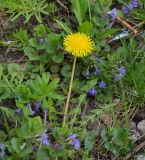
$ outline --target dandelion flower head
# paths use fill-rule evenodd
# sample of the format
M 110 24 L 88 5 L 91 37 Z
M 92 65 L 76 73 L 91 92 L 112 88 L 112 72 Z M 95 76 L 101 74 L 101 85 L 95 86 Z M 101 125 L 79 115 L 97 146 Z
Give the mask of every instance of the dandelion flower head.
M 64 44 L 65 50 L 74 56 L 79 57 L 83 57 L 88 55 L 92 53 L 94 44 L 90 37 L 83 33 L 72 33 L 74 34 L 70 34 L 66 36 L 64 40 Z

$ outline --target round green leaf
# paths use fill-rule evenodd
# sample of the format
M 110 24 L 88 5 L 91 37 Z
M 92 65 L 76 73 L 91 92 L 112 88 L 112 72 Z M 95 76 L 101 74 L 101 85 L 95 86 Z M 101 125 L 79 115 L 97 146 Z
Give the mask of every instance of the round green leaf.
M 52 56 L 52 60 L 56 63 L 61 63 L 64 59 L 64 55 L 62 54 L 58 54 L 60 55 L 56 55 Z

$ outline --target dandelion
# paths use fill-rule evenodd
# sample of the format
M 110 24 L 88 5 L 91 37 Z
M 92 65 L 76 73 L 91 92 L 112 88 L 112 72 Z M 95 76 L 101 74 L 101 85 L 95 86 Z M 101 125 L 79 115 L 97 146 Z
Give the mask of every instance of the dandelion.
M 67 117 L 68 107 L 69 109 L 69 103 L 71 95 L 72 88 L 74 76 L 75 71 L 76 61 L 77 57 L 83 57 L 89 55 L 93 51 L 94 43 L 91 39 L 90 37 L 83 33 L 81 33 L 77 32 L 79 33 L 70 34 L 65 37 L 64 42 L 64 46 L 65 50 L 74 56 L 74 60 L 72 70 L 70 82 L 68 94 L 65 107 L 63 121 L 63 125 L 65 125 Z
M 99 87 L 104 89 L 105 87 L 106 89 L 106 83 L 103 81 L 99 82 L 98 83 Z
M 95 89 L 96 88 L 92 88 L 88 90 L 88 94 L 91 96 L 95 96 L 97 93 Z
M 71 135 L 65 140 L 69 142 L 69 144 L 73 145 L 75 149 L 79 149 L 80 147 L 80 143 L 78 139 L 77 138 L 77 134 L 73 134 Z
M 70 34 L 65 37 L 64 42 L 64 46 L 66 51 L 77 57 L 83 57 L 88 55 L 91 54 L 92 50 L 93 52 L 93 46 L 94 44 L 90 37 L 83 33 L 73 33 L 75 34 Z
M 41 141 L 43 145 L 49 146 L 50 144 L 48 140 L 48 137 L 46 133 L 48 131 L 46 130 L 41 134 L 39 134 L 35 136 L 36 138 L 39 137 L 41 138 L 36 139 L 40 141 Z

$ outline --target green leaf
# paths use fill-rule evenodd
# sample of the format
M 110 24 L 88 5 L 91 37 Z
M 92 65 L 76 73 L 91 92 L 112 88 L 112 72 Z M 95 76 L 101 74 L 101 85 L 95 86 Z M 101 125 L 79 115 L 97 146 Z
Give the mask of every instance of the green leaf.
M 68 33 L 72 33 L 72 30 L 64 23 L 62 21 L 56 20 L 56 21 L 61 28 L 67 33 L 70 34 Z
M 88 82 L 87 83 L 84 87 L 81 88 L 82 91 L 87 91 L 92 87 L 94 87 L 97 83 L 98 79 L 94 79 Z
M 32 60 L 39 60 L 40 59 L 39 56 L 34 48 L 30 47 L 26 47 L 24 50 L 24 52 L 26 55 L 26 57 L 27 55 L 29 59 Z
M 115 33 L 119 30 L 117 29 L 108 29 L 103 32 L 99 33 L 99 35 L 100 37 L 98 38 L 102 39 L 114 34 Z
M 61 63 L 64 59 L 64 55 L 62 54 L 58 54 L 60 55 L 54 55 L 52 56 L 52 60 L 56 63 Z
M 58 44 L 60 43 L 61 35 L 62 34 L 51 33 L 47 35 L 49 36 L 46 38 L 46 42 L 47 46 L 46 44 L 46 50 L 49 54 L 56 53 L 56 49 Z
M 51 66 L 50 69 L 51 72 L 54 73 L 58 73 L 60 69 L 59 66 Z
M 78 21 L 79 25 L 82 25 L 83 21 L 85 17 L 85 15 L 88 9 L 88 0 L 73 0 L 72 3 L 72 8 L 75 15 Z
M 37 134 L 41 132 L 44 127 L 43 122 L 42 124 L 42 119 L 40 117 L 37 117 L 33 118 L 28 118 L 28 122 L 27 120 L 28 124 L 28 129 L 31 133 L 31 134 L 35 136 Z
M 84 34 L 90 35 L 93 29 L 93 24 L 91 22 L 85 21 L 82 25 L 80 25 L 78 30 L 80 31 L 78 32 L 86 33 Z
M 14 110 L 6 107 L 0 106 L 0 110 L 4 112 L 5 113 L 7 117 L 14 116 L 14 112 L 16 112 Z
M 6 98 L 10 97 L 11 93 L 11 90 L 6 86 L 4 87 L 0 87 L 0 99 L 8 99 Z
M 48 160 L 49 158 L 48 150 L 41 150 L 43 149 L 39 150 L 36 156 L 36 160 Z
M 3 68 L 1 64 L 0 67 L 0 80 L 3 74 Z
M 19 154 L 19 157 L 24 157 L 30 154 L 32 152 L 32 145 L 30 144 L 23 143 L 20 147 L 22 149 L 21 153 Z M 23 149 L 22 148 L 23 148 Z
M 20 146 L 23 144 L 23 140 L 19 138 L 12 138 L 11 143 L 12 148 L 14 151 L 15 152 L 18 154 L 21 152 Z
M 71 75 L 71 66 L 67 64 L 66 66 L 65 64 L 61 70 L 61 74 L 65 77 L 70 77 Z
M 96 132 L 94 131 L 89 131 L 87 134 L 86 138 L 85 139 L 85 148 L 90 151 L 92 150 L 95 143 L 94 139 L 96 135 Z

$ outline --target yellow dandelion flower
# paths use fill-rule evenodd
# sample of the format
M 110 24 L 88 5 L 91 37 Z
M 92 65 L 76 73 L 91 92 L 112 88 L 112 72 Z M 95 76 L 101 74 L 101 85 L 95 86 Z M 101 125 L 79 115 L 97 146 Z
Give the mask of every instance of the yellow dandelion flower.
M 83 33 L 73 33 L 75 34 L 70 34 L 65 37 L 64 42 L 64 46 L 66 51 L 77 57 L 82 57 L 86 56 L 92 52 L 94 43 L 93 42 L 90 38 L 90 37 Z

